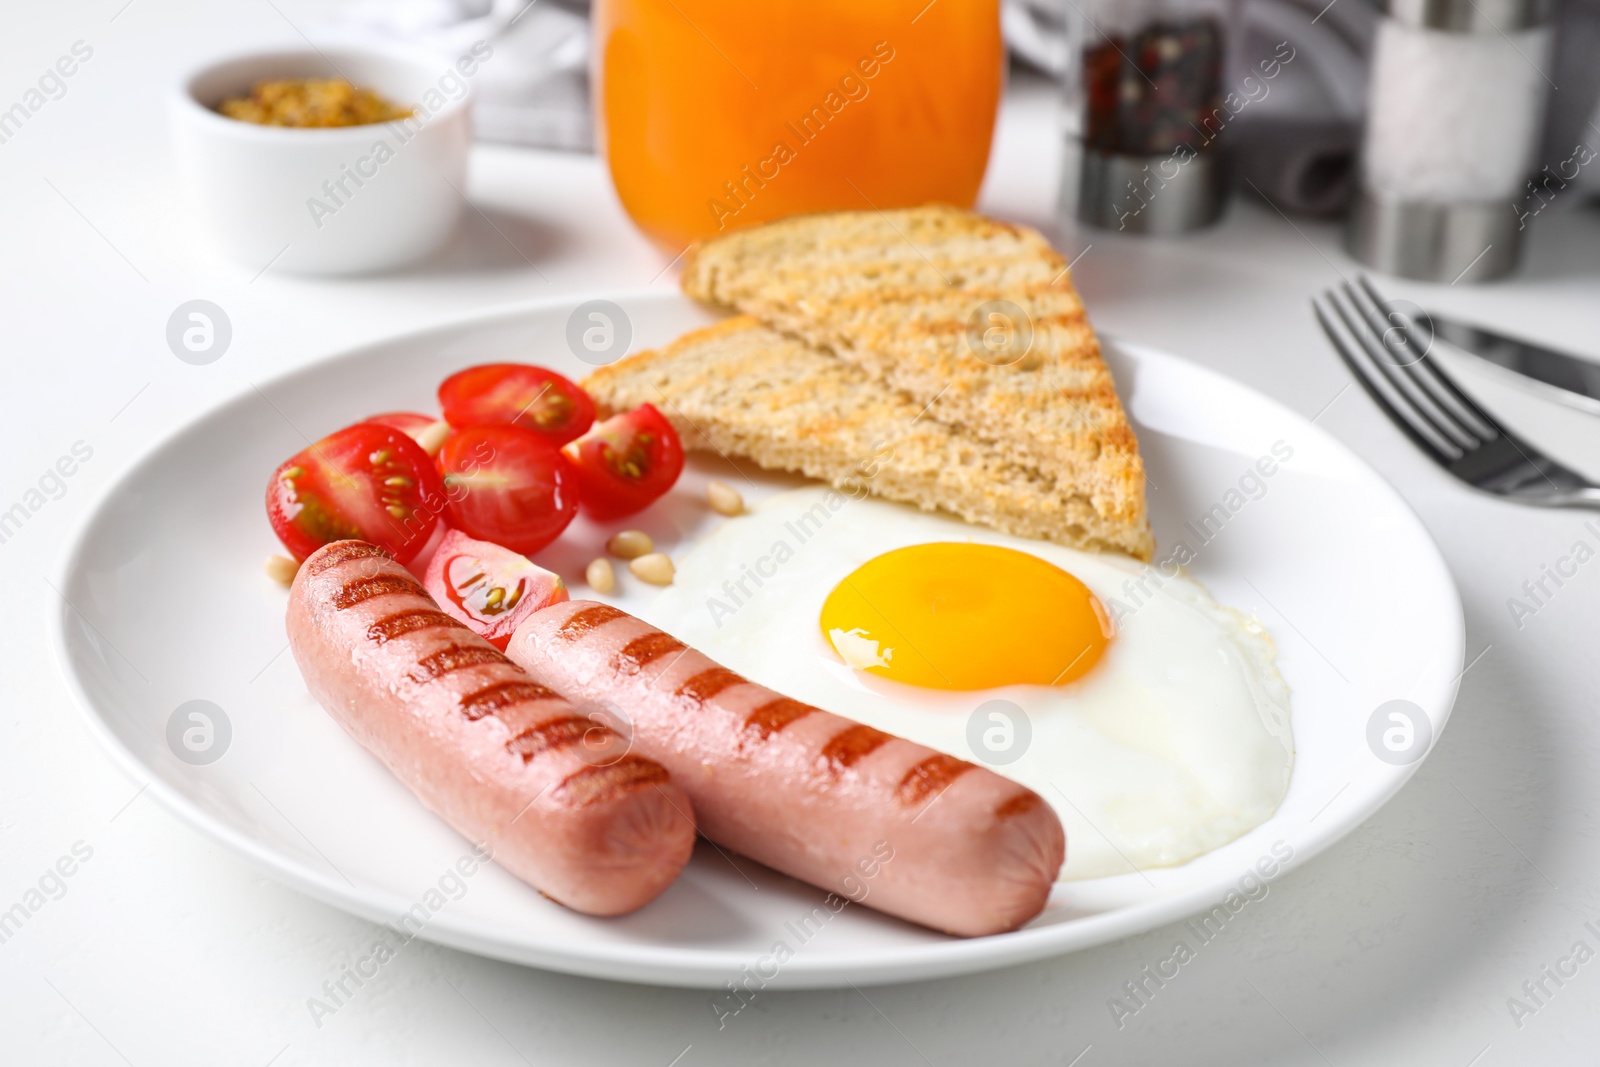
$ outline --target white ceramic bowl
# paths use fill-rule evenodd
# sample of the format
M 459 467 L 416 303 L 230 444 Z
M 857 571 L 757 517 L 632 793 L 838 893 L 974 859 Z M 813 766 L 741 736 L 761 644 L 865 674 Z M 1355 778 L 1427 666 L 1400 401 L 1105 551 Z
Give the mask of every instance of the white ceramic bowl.
M 175 147 L 190 199 L 219 251 L 247 267 L 307 274 L 342 274 L 381 271 L 427 256 L 451 235 L 462 211 L 471 124 L 470 58 L 455 64 L 437 57 L 387 50 L 328 48 L 254 53 L 211 63 L 181 80 L 170 110 Z M 259 80 L 339 76 L 414 110 L 412 119 L 353 127 L 304 129 L 263 126 L 224 117 L 216 108 L 228 97 L 246 95 Z

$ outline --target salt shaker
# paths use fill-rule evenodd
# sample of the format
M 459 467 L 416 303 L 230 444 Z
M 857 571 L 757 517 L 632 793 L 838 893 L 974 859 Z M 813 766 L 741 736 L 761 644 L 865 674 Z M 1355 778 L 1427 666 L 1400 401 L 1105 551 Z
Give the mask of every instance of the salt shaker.
M 1534 164 L 1549 84 L 1544 72 L 1550 51 L 1551 0 L 1388 0 L 1386 17 L 1380 22 L 1372 63 L 1366 128 L 1361 153 L 1361 191 L 1349 221 L 1346 245 L 1353 256 L 1376 269 L 1407 278 L 1448 283 L 1482 281 L 1508 273 L 1517 265 L 1526 212 L 1520 209 Z
M 1078 219 L 1101 228 L 1148 234 L 1180 233 L 1207 225 L 1220 217 L 1226 202 L 1226 185 L 1217 137 L 1237 112 L 1241 99 L 1224 86 L 1239 13 L 1238 0 L 1073 0 L 1068 7 L 1069 49 L 1066 90 L 1069 121 L 1082 149 L 1076 206 Z

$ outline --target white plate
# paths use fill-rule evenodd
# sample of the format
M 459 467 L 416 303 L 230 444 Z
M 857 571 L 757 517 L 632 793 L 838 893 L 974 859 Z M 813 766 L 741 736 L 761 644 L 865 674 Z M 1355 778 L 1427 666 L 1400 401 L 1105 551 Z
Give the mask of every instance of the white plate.
M 1424 527 L 1388 485 L 1343 446 L 1295 413 L 1201 367 L 1134 345 L 1108 345 L 1108 356 L 1142 444 L 1160 554 L 1185 541 L 1199 550 L 1190 568 L 1220 601 L 1259 615 L 1278 644 L 1280 669 L 1292 688 L 1297 756 L 1291 788 L 1278 814 L 1242 839 L 1180 867 L 1059 885 L 1045 914 L 1008 936 L 955 940 L 852 906 L 802 942 L 793 924 L 821 902 L 822 893 L 741 860 L 737 867 L 703 844 L 683 876 L 662 898 L 631 917 L 599 921 L 560 908 L 493 866 L 460 880 L 459 900 L 428 895 L 468 847 L 333 723 L 308 696 L 284 641 L 284 591 L 261 575 L 261 558 L 278 548 L 263 514 L 264 484 L 275 465 L 314 438 L 375 411 L 431 408 L 437 381 L 460 366 L 495 360 L 531 360 L 582 375 L 565 339 L 576 300 L 521 306 L 362 348 L 284 377 L 231 401 L 173 434 L 125 473 L 98 503 L 68 554 L 58 584 L 69 601 L 54 620 L 59 657 L 95 731 L 128 772 L 164 805 L 277 878 L 346 910 L 386 923 L 411 910 L 422 938 L 543 968 L 642 982 L 717 988 L 745 972 L 789 988 L 927 979 L 1029 961 L 1109 941 L 1221 906 L 1218 924 L 1256 895 L 1257 864 L 1272 877 L 1318 853 L 1376 811 L 1420 765 L 1384 762 L 1369 747 L 1369 718 L 1387 700 L 1413 701 L 1435 740 L 1446 723 L 1462 663 L 1463 629 L 1459 598 Z M 730 476 L 725 463 L 695 460 L 678 489 L 641 522 L 672 552 L 710 522 L 700 492 L 706 476 Z M 232 731 L 219 759 L 200 766 L 179 759 L 167 736 L 176 708 L 194 699 L 221 707 Z M 634 348 L 665 342 L 708 317 L 683 299 L 663 293 L 612 295 L 631 318 Z M 576 580 L 603 533 L 579 521 L 542 560 Z M 1256 499 L 1227 495 L 1278 440 L 1294 449 Z M 1201 548 L 1188 523 L 1242 501 L 1213 541 Z M 796 478 L 755 476 L 762 492 L 800 484 Z M 771 955 L 780 939 L 794 952 L 773 977 Z

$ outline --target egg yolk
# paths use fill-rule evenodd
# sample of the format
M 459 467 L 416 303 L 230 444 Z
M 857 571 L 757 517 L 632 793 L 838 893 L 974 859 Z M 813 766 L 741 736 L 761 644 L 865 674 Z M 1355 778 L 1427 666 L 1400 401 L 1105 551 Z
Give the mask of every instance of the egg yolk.
M 824 601 L 820 621 L 824 636 L 850 666 L 915 686 L 951 690 L 975 690 L 1015 684 L 1061 685 L 1081 677 L 1096 664 L 1114 633 L 1112 621 L 1097 597 L 1077 577 L 1035 556 L 1006 547 L 966 543 L 931 543 L 900 548 L 872 558 L 842 580 Z

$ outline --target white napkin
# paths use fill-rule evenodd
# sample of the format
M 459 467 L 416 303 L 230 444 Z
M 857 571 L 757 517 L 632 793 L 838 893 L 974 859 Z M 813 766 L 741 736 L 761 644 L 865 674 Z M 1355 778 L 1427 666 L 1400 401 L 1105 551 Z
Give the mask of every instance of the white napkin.
M 485 41 L 493 51 L 472 80 L 477 98 L 473 114 L 478 139 L 587 151 L 592 149 L 588 68 L 590 40 L 586 0 L 362 0 L 319 29 L 319 36 L 332 40 L 402 43 L 436 52 L 450 61 Z

